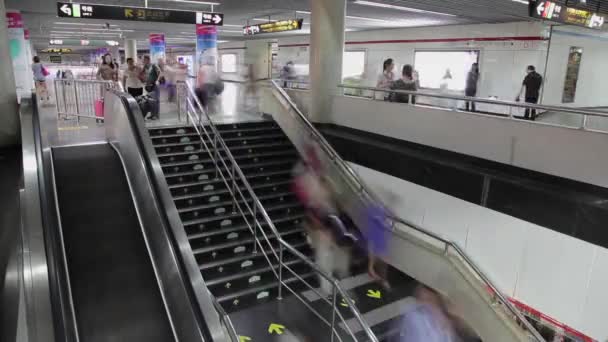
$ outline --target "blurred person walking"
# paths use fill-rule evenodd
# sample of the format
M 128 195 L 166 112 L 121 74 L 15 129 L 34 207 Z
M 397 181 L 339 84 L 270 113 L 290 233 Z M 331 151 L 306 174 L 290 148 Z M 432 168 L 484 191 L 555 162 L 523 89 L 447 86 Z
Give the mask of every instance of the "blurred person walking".
M 418 80 L 414 75 L 414 71 L 411 65 L 408 64 L 403 66 L 402 73 L 402 77 L 398 80 L 393 83 L 390 89 L 394 90 L 417 91 L 418 89 Z M 391 102 L 408 103 L 411 96 L 411 103 L 415 104 L 416 100 L 415 96 L 406 94 L 395 93 L 391 93 L 389 99 Z
M 124 86 L 128 93 L 134 97 L 137 97 L 143 95 L 143 89 L 144 83 L 143 83 L 146 79 L 142 68 L 136 65 L 133 58 L 127 58 L 127 68 L 124 75 L 123 80 Z
M 280 76 L 280 77 L 283 81 L 283 88 L 287 88 L 291 86 L 288 82 L 292 81 L 296 79 L 296 72 L 294 64 L 292 61 L 288 61 L 285 66 L 281 69 Z
M 424 285 L 420 284 L 415 291 L 415 295 L 416 303 L 407 308 L 404 314 L 401 322 L 399 342 L 455 342 L 459 341 L 444 301 L 440 294 L 434 290 Z
M 41 101 L 50 101 L 50 97 L 46 81 L 46 77 L 51 73 L 47 70 L 41 62 L 39 57 L 35 56 L 33 59 L 33 63 L 31 66 L 35 83 L 35 87 L 37 94 Z
M 477 89 L 479 78 L 479 67 L 478 63 L 473 63 L 470 70 L 467 75 L 466 83 L 465 88 L 465 96 L 470 97 L 476 97 L 477 93 Z M 466 101 L 466 110 L 474 112 L 476 111 L 476 105 L 474 101 Z
M 159 87 L 161 74 L 162 72 L 159 66 L 155 64 L 151 63 L 150 56 L 146 55 L 144 58 L 144 66 L 143 70 L 145 77 L 145 89 L 146 91 L 154 101 L 152 108 L 150 120 L 155 120 L 159 119 L 160 105 L 160 89 Z
M 391 89 L 395 81 L 395 77 L 394 70 L 395 66 L 394 62 L 392 58 L 387 58 L 383 63 L 383 69 L 382 73 L 378 77 L 378 81 L 377 79 L 376 87 L 382 89 Z M 391 94 L 383 92 L 376 92 L 374 98 L 377 100 L 389 100 Z
M 539 99 L 540 94 L 540 90 L 542 86 L 543 82 L 543 77 L 538 73 L 533 65 L 529 65 L 526 70 L 527 74 L 522 83 L 522 86 L 516 97 L 516 101 L 519 102 L 523 92 L 525 95 L 525 102 L 532 104 L 537 104 Z M 536 118 L 536 109 L 526 108 L 524 117 L 526 120 L 530 120 L 534 121 Z
M 219 110 L 216 108 L 216 97 L 222 93 L 224 89 L 224 85 L 219 76 L 216 69 L 215 57 L 211 56 L 207 56 L 206 58 L 202 58 L 201 65 L 199 68 L 197 75 L 197 81 L 196 94 L 205 110 L 211 113 L 215 113 Z

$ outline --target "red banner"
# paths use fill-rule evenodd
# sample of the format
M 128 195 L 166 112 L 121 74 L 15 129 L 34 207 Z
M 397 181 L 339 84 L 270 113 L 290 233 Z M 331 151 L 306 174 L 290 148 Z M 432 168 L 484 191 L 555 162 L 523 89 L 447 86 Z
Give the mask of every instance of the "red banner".
M 7 21 L 7 25 L 9 29 L 14 28 L 23 28 L 23 22 L 22 18 L 21 13 L 17 12 L 7 12 L 6 15 Z

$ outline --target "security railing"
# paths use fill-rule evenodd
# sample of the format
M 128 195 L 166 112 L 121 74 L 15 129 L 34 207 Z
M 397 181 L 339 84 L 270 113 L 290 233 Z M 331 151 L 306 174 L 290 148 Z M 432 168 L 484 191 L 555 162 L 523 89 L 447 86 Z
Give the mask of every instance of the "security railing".
M 337 87 L 344 89 L 344 96 L 360 97 L 375 100 L 384 101 L 384 96 L 377 96 L 381 94 L 387 95 L 394 94 L 404 95 L 407 100 L 402 105 L 446 108 L 444 109 L 467 111 L 467 103 L 471 113 L 481 115 L 487 114 L 498 115 L 514 120 L 518 120 L 526 116 L 526 111 L 532 116 L 542 114 L 562 116 L 553 119 L 545 117 L 535 123 L 572 127 L 590 131 L 608 131 L 608 121 L 602 124 L 601 120 L 608 120 L 608 112 L 589 109 L 573 108 L 569 107 L 537 104 L 522 102 L 497 100 L 489 98 L 472 97 L 423 91 L 416 91 L 394 90 L 371 87 L 341 84 Z M 573 119 L 565 118 L 564 115 L 572 115 Z M 354 90 L 358 91 L 358 94 L 354 94 Z M 475 111 L 471 108 L 475 106 Z
M 64 79 L 55 79 L 54 82 L 56 105 L 58 119 L 65 118 L 76 118 L 79 122 L 81 118 L 90 118 L 103 121 L 103 102 L 107 92 L 112 89 L 122 90 L 122 86 L 119 82 L 90 80 Z
M 491 302 L 497 304 L 506 311 L 507 319 L 524 330 L 533 341 L 545 342 L 543 338 L 522 314 L 494 284 L 489 278 L 458 244 L 442 237 L 398 216 L 391 211 L 390 215 L 391 231 L 395 236 L 405 240 L 414 240 L 418 244 L 429 244 L 436 249 L 438 249 L 453 265 L 456 257 L 468 270 L 467 274 L 471 274 L 481 283 L 479 287 L 491 297 Z M 331 166 L 326 168 L 330 179 L 345 187 L 354 196 L 360 199 L 363 205 L 371 203 L 383 203 L 365 184 L 351 167 L 340 156 L 323 136 L 297 107 L 278 81 L 272 81 L 271 84 L 280 101 L 290 107 L 287 111 L 292 117 L 288 119 L 279 117 L 274 118 L 279 121 L 281 126 L 289 127 L 292 131 L 298 131 L 299 136 L 289 137 L 293 139 L 313 140 L 323 152 L 322 160 Z M 403 92 L 412 95 L 420 95 L 415 92 Z
M 191 85 L 178 82 L 179 94 L 185 95 L 183 113 L 187 115 L 198 135 L 201 143 L 200 148 L 208 153 L 215 167 L 216 172 L 215 177 L 221 179 L 231 195 L 233 202 L 233 212 L 239 213 L 254 236 L 253 248 L 254 253 L 261 252 L 269 264 L 271 269 L 278 281 L 278 298 L 282 300 L 284 287 L 289 291 L 330 328 L 331 341 L 337 340 L 342 341 L 343 337 L 337 329 L 338 320 L 353 341 L 359 341 L 352 328 L 346 321 L 339 309 L 338 305 L 346 306 L 352 313 L 355 321 L 365 333 L 365 341 L 378 342 L 378 339 L 355 306 L 353 301 L 347 293 L 340 285 L 339 281 L 319 268 L 315 263 L 283 239 L 249 183 L 213 121 L 197 97 Z M 285 261 L 287 253 L 290 253 L 313 270 L 313 273 L 327 280 L 332 286 L 332 291 L 330 299 L 306 280 Z M 331 307 L 331 317 L 326 317 L 308 303 L 292 286 L 296 281 L 300 281 L 317 295 L 319 299 Z M 286 281 L 285 272 L 289 272 L 294 278 L 290 281 Z M 344 303 L 339 303 L 340 296 Z

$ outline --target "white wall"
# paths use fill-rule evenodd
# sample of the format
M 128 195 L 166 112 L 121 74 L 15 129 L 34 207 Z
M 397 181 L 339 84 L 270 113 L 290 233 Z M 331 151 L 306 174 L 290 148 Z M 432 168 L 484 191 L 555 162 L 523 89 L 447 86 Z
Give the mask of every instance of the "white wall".
M 608 326 L 604 323 L 608 313 L 608 295 L 606 291 L 608 287 L 608 250 L 524 221 L 367 168 L 352 163 L 355 170 L 370 187 L 376 190 L 385 189 L 396 195 L 399 200 L 389 203 L 394 211 L 406 219 L 458 243 L 504 293 L 598 340 L 605 340 L 608 336 Z M 381 197 L 384 191 L 378 191 Z
M 608 157 L 605 152 L 608 141 L 608 134 L 550 125 L 478 114 L 407 105 L 349 97 L 339 96 L 334 98 L 334 108 L 329 122 L 344 126 L 375 133 L 399 139 L 473 156 L 604 187 L 608 187 L 608 176 L 605 171 L 608 167 Z
M 608 33 L 576 27 L 556 27 L 553 31 L 550 50 L 543 103 L 547 104 L 564 105 L 577 107 L 608 106 L 608 97 L 606 97 L 605 84 L 608 74 Z M 576 94 L 575 102 L 570 104 L 562 104 L 562 95 L 566 72 L 569 53 L 571 47 L 582 47 L 583 51 Z
M 404 64 L 414 64 L 414 55 L 416 50 L 480 50 L 481 81 L 478 95 L 483 97 L 494 96 L 507 100 L 513 100 L 525 75 L 525 67 L 531 64 L 543 71 L 546 57 L 547 41 L 539 40 L 546 35 L 546 27 L 538 23 L 519 22 L 503 24 L 461 25 L 427 28 L 418 28 L 383 30 L 356 32 L 347 32 L 347 50 L 367 50 L 367 58 L 364 79 L 364 85 L 374 86 L 382 68 L 383 61 L 388 58 L 394 58 L 399 69 Z M 307 45 L 309 41 L 307 36 L 279 38 L 279 63 L 282 65 L 291 60 L 296 64 L 308 64 L 309 54 Z M 529 36 L 530 40 L 519 40 Z M 402 42 L 385 42 L 397 40 Z
M 237 65 L 241 65 L 245 64 L 246 43 L 247 42 L 243 41 L 238 42 L 231 42 L 223 43 L 219 44 L 218 52 L 219 60 L 219 67 L 220 73 L 222 69 L 221 62 L 221 55 L 226 54 L 235 54 L 237 58 Z M 232 80 L 237 81 L 242 79 L 241 74 L 241 70 L 239 67 L 239 72 L 235 73 L 221 73 L 222 78 L 226 80 Z

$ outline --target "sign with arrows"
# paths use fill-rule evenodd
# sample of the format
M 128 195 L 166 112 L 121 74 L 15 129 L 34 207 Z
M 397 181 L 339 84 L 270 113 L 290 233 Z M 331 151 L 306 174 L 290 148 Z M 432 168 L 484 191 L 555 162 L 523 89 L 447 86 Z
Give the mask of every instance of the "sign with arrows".
M 132 7 L 92 4 L 88 4 L 57 2 L 57 15 L 61 17 L 91 19 L 120 20 L 151 22 L 160 22 L 190 24 L 200 24 L 214 26 L 222 26 L 224 21 L 224 16 L 222 13 L 193 11 L 187 11 L 163 9 L 152 8 Z
M 554 1 L 532 1 L 529 2 L 530 16 L 535 18 L 553 21 L 561 23 L 585 27 L 595 29 L 601 29 L 605 22 L 605 16 L 582 9 L 567 6 L 559 4 Z
M 254 35 L 268 33 L 275 33 L 284 32 L 288 31 L 301 30 L 303 25 L 303 19 L 291 19 L 287 20 L 276 21 L 257 25 L 252 25 L 244 27 L 243 30 L 244 35 Z
M 272 323 L 271 323 L 268 329 L 268 333 L 270 334 L 274 334 L 281 335 L 284 333 L 285 328 L 286 327 L 280 324 Z

